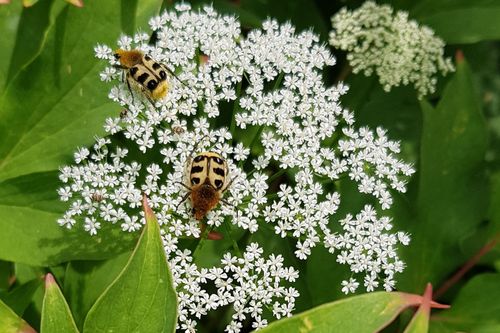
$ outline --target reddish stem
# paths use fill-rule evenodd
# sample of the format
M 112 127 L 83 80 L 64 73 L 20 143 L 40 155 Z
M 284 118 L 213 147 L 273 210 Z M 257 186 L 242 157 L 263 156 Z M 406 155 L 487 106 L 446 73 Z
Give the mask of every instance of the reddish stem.
M 497 234 L 492 240 L 485 245 L 473 256 L 469 260 L 450 278 L 444 282 L 442 286 L 438 289 L 434 295 L 434 298 L 437 299 L 441 296 L 450 288 L 456 283 L 471 269 L 475 266 L 480 259 L 482 257 L 494 248 L 500 239 L 500 234 Z

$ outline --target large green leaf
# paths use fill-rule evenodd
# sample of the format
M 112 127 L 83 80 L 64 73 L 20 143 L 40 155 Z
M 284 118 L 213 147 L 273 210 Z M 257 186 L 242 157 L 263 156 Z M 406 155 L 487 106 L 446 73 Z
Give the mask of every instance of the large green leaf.
M 46 275 L 45 290 L 45 294 L 43 302 L 41 322 L 41 333 L 78 333 L 78 329 L 77 329 L 70 310 L 66 301 L 53 276 L 50 273 Z
M 29 173 L 54 169 L 66 161 L 76 146 L 91 143 L 94 135 L 103 133 L 102 125 L 105 117 L 119 111 L 107 102 L 105 85 L 99 84 L 98 72 L 103 66 L 94 58 L 93 47 L 99 42 L 110 42 L 119 35 L 119 25 L 116 13 L 121 9 L 117 0 L 102 2 L 90 2 L 82 9 L 67 5 L 57 17 L 54 24 L 50 28 L 45 46 L 40 55 L 28 66 L 22 69 L 10 84 L 0 100 L 0 132 L 2 136 L 0 143 L 0 180 Z
M 60 227 L 57 223 L 57 219 L 61 217 L 65 207 L 58 199 L 56 190 L 59 185 L 56 172 L 47 172 L 28 175 L 0 182 L 0 227 L 2 231 L 0 235 L 0 259 L 42 266 L 54 265 L 65 261 L 81 259 L 105 259 L 132 248 L 135 235 L 122 233 L 118 227 L 104 224 L 97 236 L 91 236 L 79 225 L 70 230 Z
M 349 333 L 370 333 L 379 331 L 390 323 L 401 311 L 410 306 L 421 304 L 423 299 L 419 296 L 395 292 L 391 293 L 385 292 L 376 292 L 352 297 L 319 306 L 300 314 L 271 323 L 269 326 L 258 331 L 264 333 L 304 333 L 309 332 L 320 333 L 324 332 Z M 436 303 L 430 303 L 434 306 Z
M 457 65 L 457 71 L 448 84 L 436 109 L 426 102 L 422 102 L 423 118 L 423 130 L 421 142 L 421 161 L 417 169 L 419 173 L 419 191 L 416 209 L 413 213 L 416 220 L 408 225 L 412 236 L 412 243 L 404 250 L 407 267 L 398 286 L 410 291 L 421 290 L 428 281 L 435 285 L 466 259 L 459 245 L 462 240 L 474 230 L 484 217 L 487 203 L 483 161 L 487 142 L 485 124 L 478 101 L 475 95 L 470 70 L 464 60 Z
M 5 333 L 36 333 L 36 331 L 31 327 L 21 318 L 16 315 L 14 311 L 13 311 L 8 307 L 0 300 L 0 332 Z
M 68 265 L 64 281 L 64 286 L 63 290 L 72 311 L 74 319 L 78 328 L 82 330 L 85 317 L 92 306 L 98 298 L 117 276 L 125 265 L 131 253 L 127 252 L 105 261 L 71 261 Z
M 108 85 L 99 83 L 99 72 L 104 66 L 94 56 L 93 47 L 98 43 L 106 43 L 114 45 L 114 41 L 120 34 L 120 23 L 121 1 L 90 1 L 81 9 L 67 4 L 49 30 L 44 49 L 32 63 L 21 71 L 11 83 L 0 101 L 0 131 L 3 137 L 0 143 L 0 180 L 34 172 L 51 170 L 66 162 L 72 151 L 78 146 L 91 143 L 95 135 L 103 134 L 103 122 L 106 117 L 118 113 L 119 106 L 108 101 L 107 96 Z M 140 16 L 143 21 L 148 13 L 155 13 L 161 4 L 153 5 L 149 2 L 140 7 Z M 127 7 L 127 3 L 123 1 L 123 6 Z M 27 38 L 23 43 L 31 42 Z
M 493 0 L 459 0 L 457 1 L 423 1 L 412 10 L 412 13 L 417 16 L 417 20 L 421 23 L 429 26 L 442 38 L 449 44 L 468 43 L 475 43 L 484 40 L 489 40 L 500 39 L 500 2 Z
M 445 331 L 454 332 L 460 331 L 467 332 L 499 332 L 500 326 L 500 291 L 500 274 L 495 274 L 489 273 L 475 276 L 461 289 L 457 297 L 452 303 L 451 308 L 440 313 L 432 317 L 431 326 L 433 332 Z
M 131 17 L 137 16 L 137 23 L 144 26 L 148 18 L 157 12 L 160 4 L 153 1 L 142 1 L 140 5 L 120 16 L 120 5 L 127 6 L 126 2 L 115 0 L 101 3 L 95 2 L 88 3 L 83 10 L 67 5 L 50 28 L 45 48 L 37 59 L 21 72 L 12 83 L 0 101 L 0 225 L 3 231 L 0 235 L 0 258 L 35 265 L 51 265 L 74 259 L 105 259 L 131 248 L 131 237 L 126 237 L 116 228 L 107 228 L 97 237 L 90 237 L 80 228 L 69 231 L 59 227 L 56 222 L 66 208 L 59 202 L 55 191 L 59 185 L 56 172 L 36 173 L 25 175 L 36 171 L 56 169 L 66 161 L 77 145 L 90 143 L 94 135 L 102 132 L 102 123 L 105 116 L 116 111 L 117 106 L 106 105 L 107 85 L 99 83 L 98 72 L 102 66 L 94 59 L 93 46 L 98 43 L 114 41 L 120 33 L 119 19 L 133 28 Z M 32 42 L 25 37 L 19 44 Z
M 175 332 L 177 309 L 176 293 L 172 284 L 172 277 L 170 273 L 164 251 L 157 220 L 145 199 L 144 204 L 146 219 L 146 225 L 136 246 L 127 264 L 120 274 L 99 298 L 89 312 L 84 323 L 84 332 Z

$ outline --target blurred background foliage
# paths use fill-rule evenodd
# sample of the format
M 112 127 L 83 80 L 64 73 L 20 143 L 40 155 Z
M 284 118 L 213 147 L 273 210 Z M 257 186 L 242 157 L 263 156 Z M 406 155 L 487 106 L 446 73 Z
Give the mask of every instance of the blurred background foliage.
M 118 229 L 104 226 L 98 236 L 90 237 L 82 229 L 64 230 L 55 221 L 65 211 L 57 196 L 59 166 L 71 163 L 74 148 L 92 143 L 95 135 L 104 135 L 102 127 L 105 118 L 120 113 L 119 107 L 107 98 L 108 88 L 99 82 L 99 72 L 103 67 L 94 56 L 93 48 L 98 42 L 113 45 L 121 33 L 131 34 L 138 29 L 148 31 L 148 18 L 173 5 L 173 1 L 134 0 L 90 1 L 38 0 L 12 2 L 0 6 L 0 183 L 0 299 L 35 328 L 39 328 L 43 291 L 39 277 L 50 271 L 62 287 L 78 327 L 82 327 L 85 315 L 98 296 L 121 270 L 138 234 L 125 236 Z M 390 137 L 401 141 L 403 159 L 414 162 L 417 170 L 406 195 L 397 195 L 391 212 L 397 228 L 412 233 L 412 242 L 401 254 L 408 267 L 398 278 L 398 290 L 421 294 L 427 282 L 431 282 L 437 292 L 433 299 L 452 305 L 452 309 L 433 312 L 430 332 L 500 332 L 500 250 L 498 244 L 500 229 L 500 0 L 395 0 L 378 1 L 409 12 L 410 17 L 432 28 L 447 44 L 448 56 L 460 55 L 456 72 L 440 79 L 437 92 L 421 102 L 410 87 L 400 87 L 385 93 L 375 79 L 350 73 L 344 53 L 332 49 L 338 64 L 323 73 L 328 85 L 343 80 L 351 87 L 341 103 L 355 112 L 358 126 L 386 127 Z M 268 17 L 292 22 L 298 30 L 313 29 L 327 45 L 331 18 L 341 7 L 358 8 L 364 1 L 300 0 L 192 1 L 195 8 L 210 2 L 220 12 L 239 16 L 244 31 L 257 27 Z M 257 241 L 269 252 L 275 251 L 284 255 L 288 264 L 300 269 L 298 312 L 345 297 L 340 290 L 340 282 L 349 275 L 347 268 L 340 267 L 326 250 L 316 247 L 308 261 L 300 262 L 293 255 L 293 240 L 270 237 L 269 230 L 263 229 L 249 239 Z M 344 198 L 353 198 L 342 206 L 338 216 L 357 210 L 364 203 L 351 194 L 357 190 L 354 184 L 345 181 L 339 184 Z M 230 246 L 227 242 L 206 243 L 200 264 L 209 265 Z M 218 311 L 206 317 L 201 326 L 203 332 L 221 331 L 220 318 L 229 314 Z M 403 315 L 386 331 L 399 332 L 409 320 L 409 315 Z

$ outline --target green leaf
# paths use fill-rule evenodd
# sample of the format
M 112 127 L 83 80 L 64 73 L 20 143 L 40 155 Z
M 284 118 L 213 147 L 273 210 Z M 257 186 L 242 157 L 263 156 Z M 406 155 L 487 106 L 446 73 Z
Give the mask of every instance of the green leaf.
M 16 1 L 9 5 L 0 6 L 0 31 L 2 32 L 0 35 L 0 49 L 5 50 L 13 50 L 15 43 L 15 38 L 20 17 L 22 10 L 22 6 L 20 1 Z M 3 92 L 6 84 L 11 56 L 11 52 L 0 52 L 0 92 Z
M 347 266 L 348 265 L 339 265 L 336 261 L 336 255 L 328 252 L 328 250 L 322 247 L 314 247 L 306 263 L 305 278 L 313 305 L 315 306 L 347 297 L 341 290 L 341 282 L 351 276 L 351 272 Z
M 109 87 L 99 83 L 99 73 L 105 65 L 94 57 L 93 47 L 98 43 L 112 44 L 120 34 L 119 22 L 120 2 L 116 0 L 101 2 L 89 2 L 82 8 L 66 5 L 50 28 L 44 48 L 38 57 L 20 72 L 7 88 L 0 101 L 0 131 L 3 137 L 0 143 L 0 180 L 30 173 L 57 169 L 62 164 L 66 163 L 76 146 L 91 144 L 95 135 L 103 135 L 103 123 L 105 118 L 118 113 L 119 106 L 106 99 Z
M 160 14 L 161 10 L 161 5 L 160 1 L 139 1 L 135 12 L 134 17 L 136 24 L 134 25 L 134 29 L 145 31 L 149 31 L 150 27 L 149 26 L 149 21 L 152 17 Z M 122 23 L 122 25 L 128 25 L 128 20 Z M 132 32 L 135 33 L 135 30 Z
M 120 229 L 113 225 L 105 224 L 97 235 L 91 236 L 81 228 L 76 227 L 70 230 L 57 225 L 57 219 L 61 217 L 65 205 L 59 201 L 56 190 L 59 185 L 56 172 L 47 172 L 28 175 L 0 182 L 0 243 L 0 259 L 9 261 L 26 263 L 31 265 L 46 266 L 53 265 L 71 260 L 98 259 L 105 259 L 131 249 L 136 235 L 123 233 Z
M 64 0 L 67 2 L 77 7 L 83 7 L 83 0 Z
M 67 333 L 78 332 L 70 310 L 66 301 L 53 276 L 49 272 L 45 279 L 45 294 L 43 302 L 41 322 L 41 333 Z
M 492 235 L 500 233 L 500 171 L 495 172 L 497 173 L 492 174 L 490 178 L 491 182 L 490 208 L 490 212 L 489 213 L 491 222 L 490 229 L 490 234 Z
M 269 326 L 258 331 L 264 333 L 270 332 L 275 333 L 302 333 L 313 332 L 315 333 L 332 332 L 332 327 L 336 333 L 368 333 L 377 332 L 387 325 L 402 311 L 408 307 L 422 303 L 422 297 L 403 293 L 374 292 L 372 293 L 352 297 L 319 306 L 300 314 L 271 323 Z
M 16 262 L 14 266 L 14 274 L 16 281 L 16 283 L 20 284 L 24 284 L 36 279 L 42 279 L 46 273 L 46 269 L 42 267 L 28 265 L 20 262 Z
M 23 67 L 30 63 L 39 53 L 45 41 L 49 27 L 54 24 L 55 18 L 62 10 L 64 3 L 59 1 L 41 1 L 35 5 L 23 8 L 20 16 L 14 45 L 11 52 L 10 63 L 7 78 L 7 82 L 13 79 Z
M 172 284 L 172 277 L 170 273 L 164 251 L 159 228 L 156 218 L 144 198 L 144 206 L 146 218 L 146 224 L 135 249 L 125 267 L 114 281 L 99 298 L 89 312 L 84 324 L 84 332 L 175 332 L 177 309 L 176 293 Z
M 36 4 L 40 0 L 22 0 L 23 6 L 26 7 L 30 7 Z
M 133 35 L 137 30 L 145 31 L 149 31 L 150 28 L 148 22 L 151 17 L 161 14 L 160 13 L 161 4 L 160 1 L 150 1 L 128 0 L 121 0 L 122 5 L 121 7 L 120 18 L 121 28 L 123 32 L 129 35 Z
M 410 323 L 407 327 L 403 333 L 426 333 L 428 332 L 429 320 L 429 313 L 425 313 L 424 311 L 420 311 L 420 308 L 419 310 L 412 319 Z
M 21 318 L 16 315 L 14 311 L 13 311 L 0 300 L 0 332 L 5 333 L 36 333 L 36 331 L 30 326 Z
M 461 264 L 467 255 L 462 253 L 459 243 L 477 228 L 485 214 L 487 202 L 484 172 L 484 156 L 487 144 L 485 124 L 478 101 L 475 96 L 470 69 L 464 60 L 457 65 L 457 71 L 446 87 L 442 98 L 435 109 L 426 102 L 422 102 L 423 118 L 423 130 L 421 142 L 421 161 L 417 169 L 419 173 L 419 184 L 417 204 L 411 214 L 417 219 L 407 225 L 412 237 L 412 243 L 404 250 L 404 257 L 407 267 L 398 285 L 404 290 L 421 290 L 428 281 L 436 285 Z
M 420 108 L 416 94 L 414 89 L 408 86 L 392 88 L 390 92 L 385 92 L 379 84 L 373 84 L 369 96 L 362 97 L 364 104 L 355 111 L 357 126 L 367 126 L 374 128 L 381 126 L 387 130 L 391 140 L 401 140 L 402 158 L 405 160 L 414 161 L 417 159 L 418 151 L 417 143 L 420 137 L 422 122 Z
M 71 261 L 68 265 L 65 277 L 63 290 L 72 311 L 74 319 L 78 328 L 83 330 L 83 323 L 88 312 L 97 299 L 118 275 L 125 265 L 130 257 L 130 253 L 126 252 L 114 258 L 104 261 Z
M 475 276 L 461 289 L 457 297 L 452 303 L 451 308 L 432 317 L 431 325 L 435 326 L 444 327 L 453 332 L 459 331 L 468 332 L 497 332 L 500 327 L 500 301 L 500 274 L 496 273 L 489 273 Z
M 21 316 L 22 316 L 25 310 L 31 302 L 35 293 L 41 285 L 41 278 L 36 278 L 17 287 L 8 293 L 0 294 L 0 299 L 2 299 L 6 305 L 10 307 L 14 312 Z
M 22 318 L 32 326 L 35 330 L 39 331 L 41 318 L 41 314 L 43 302 L 44 292 L 44 288 L 37 288 L 31 298 L 31 302 L 29 304 L 23 312 Z M 45 268 L 41 267 L 30 266 L 25 264 L 19 263 L 15 263 L 15 271 L 16 283 L 22 284 L 26 284 L 35 279 L 40 279 L 41 281 L 47 272 Z
M 441 3 L 439 1 L 427 2 L 427 4 L 418 8 L 418 21 L 422 24 L 429 26 L 442 38 L 449 44 L 459 44 L 474 43 L 485 40 L 489 40 L 500 39 L 500 20 L 497 19 L 500 17 L 500 4 L 496 1 L 471 1 L 467 0 Z
M 4 261 L 0 260 L 0 293 L 4 290 L 10 289 L 9 288 L 12 283 L 12 273 L 13 263 L 6 261 Z
M 349 86 L 349 90 L 346 94 L 341 97 L 342 104 L 348 107 L 356 112 L 364 108 L 367 102 L 372 99 L 372 95 L 378 90 L 380 91 L 380 86 L 377 82 L 377 78 L 373 75 L 369 77 L 359 73 L 357 74 L 351 73 L 344 79 L 345 83 Z
M 312 28 L 324 41 L 328 40 L 329 24 L 329 19 L 326 20 L 318 8 L 315 2 L 306 0 L 284 1 L 265 0 L 257 1 L 241 0 L 241 8 L 260 17 L 261 21 L 271 17 L 278 20 L 280 22 L 291 22 L 296 27 L 298 31 L 308 30 Z M 303 14 L 307 12 L 307 16 Z

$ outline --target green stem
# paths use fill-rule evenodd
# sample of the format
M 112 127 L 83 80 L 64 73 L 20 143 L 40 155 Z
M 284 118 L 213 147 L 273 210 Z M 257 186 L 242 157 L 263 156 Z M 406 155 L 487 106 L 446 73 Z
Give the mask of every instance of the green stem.
M 199 241 L 194 251 L 193 252 L 193 258 L 195 258 L 197 257 L 197 253 L 202 249 L 204 242 L 212 228 L 210 227 L 212 226 L 206 226 L 200 237 Z
M 280 85 L 284 76 L 284 72 L 281 72 L 276 80 L 275 85 L 274 83 L 273 90 L 274 90 Z
M 272 193 L 265 196 L 268 199 L 273 199 L 278 198 L 278 194 L 276 193 Z M 241 204 L 237 207 L 241 207 L 241 205 L 244 205 L 249 203 L 253 199 L 249 198 L 247 199 L 242 200 Z
M 280 170 L 271 176 L 269 177 L 268 182 L 269 183 L 271 183 L 272 182 L 285 173 L 286 173 L 287 170 L 285 169 L 280 169 Z
M 265 126 L 263 125 L 261 125 L 258 129 L 256 133 L 252 139 L 251 143 L 250 144 L 250 150 L 251 152 L 253 148 L 257 141 L 260 137 Z
M 253 169 L 249 172 L 248 172 L 246 177 L 248 178 L 246 179 L 250 178 L 250 177 L 253 173 L 257 171 L 257 169 L 253 168 L 255 169 Z
M 232 244 L 233 249 L 238 257 L 242 257 L 242 255 L 237 243 L 232 236 L 232 230 L 230 222 L 224 221 L 224 226 L 226 230 L 227 235 L 230 237 Z

